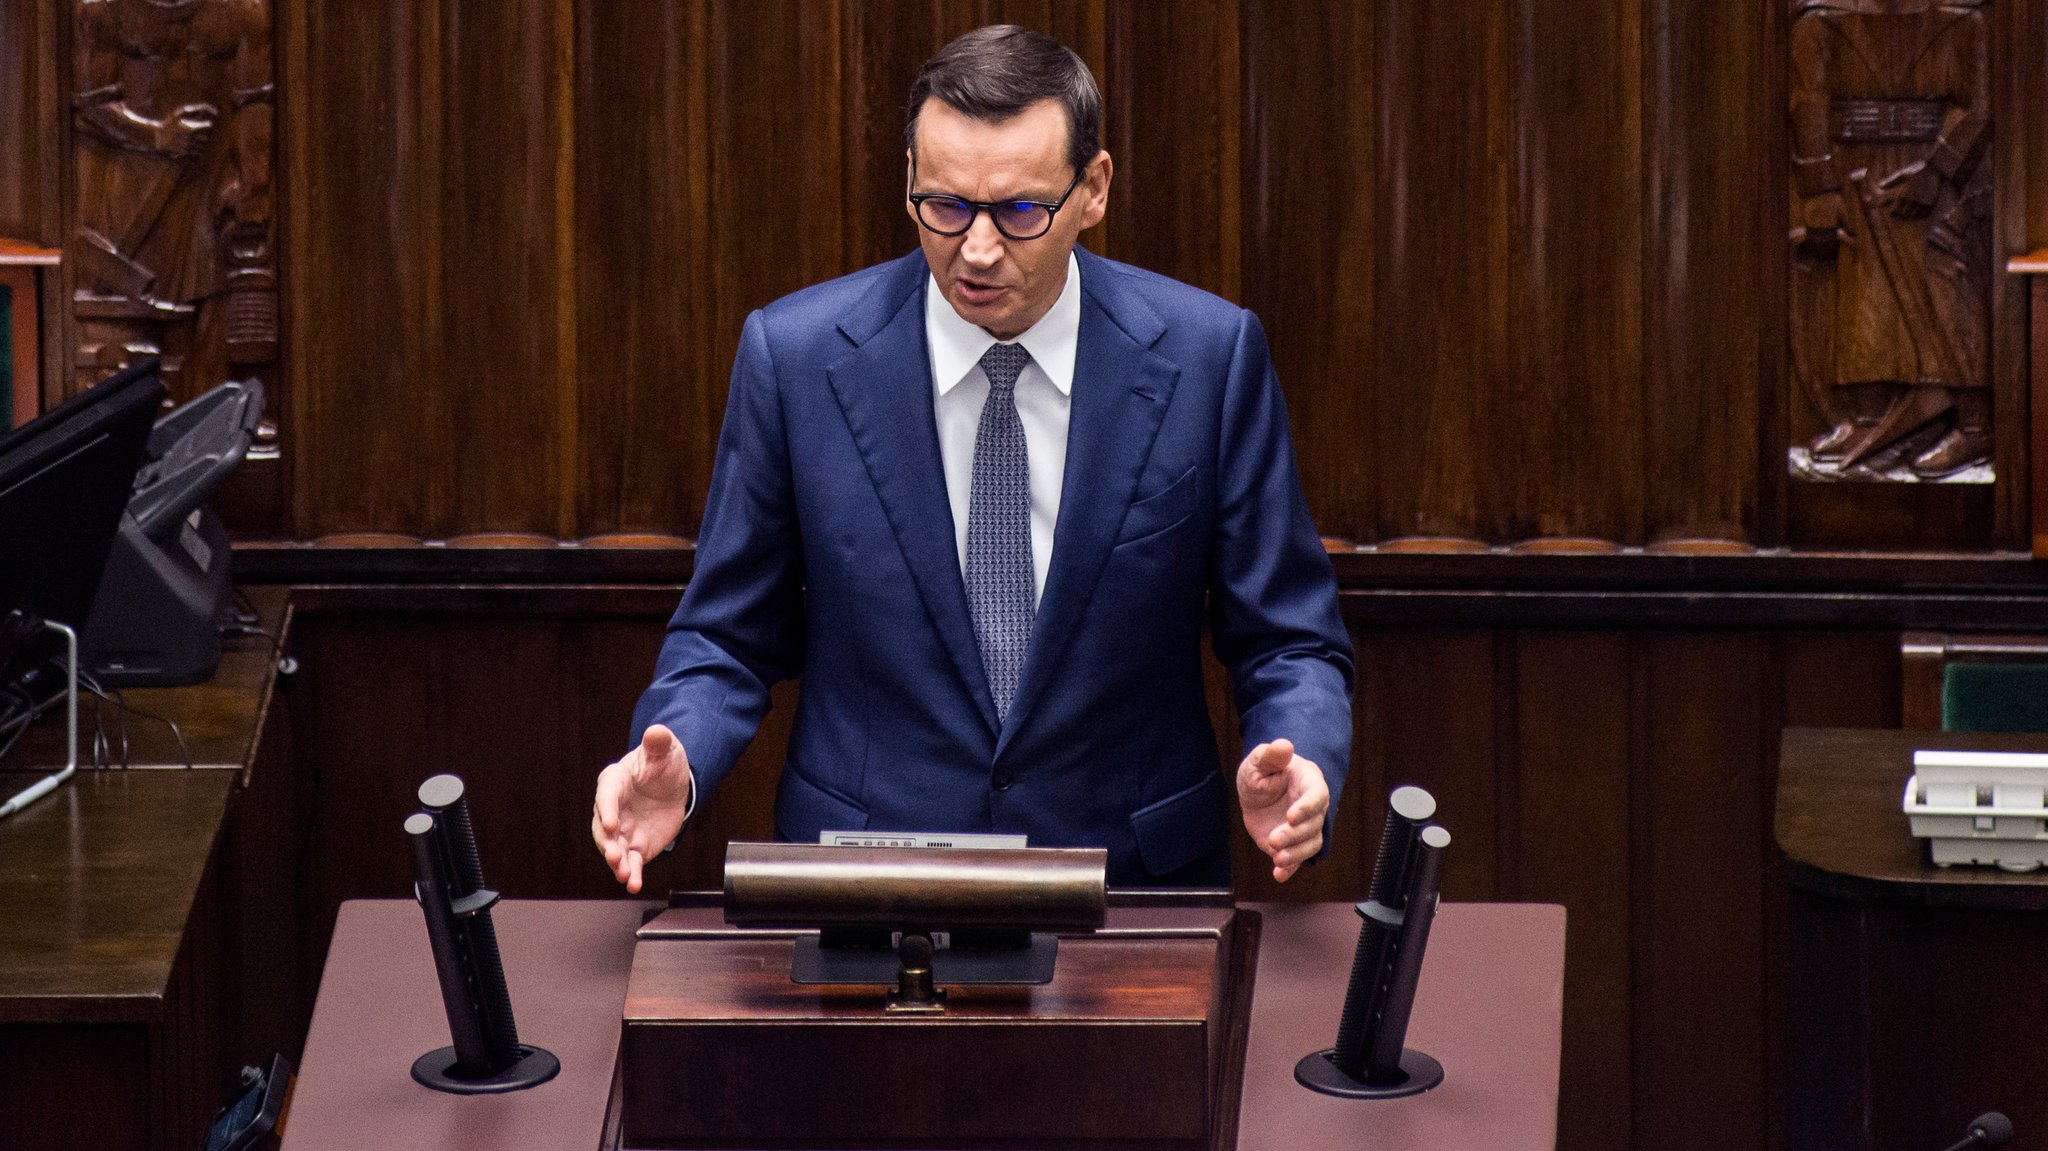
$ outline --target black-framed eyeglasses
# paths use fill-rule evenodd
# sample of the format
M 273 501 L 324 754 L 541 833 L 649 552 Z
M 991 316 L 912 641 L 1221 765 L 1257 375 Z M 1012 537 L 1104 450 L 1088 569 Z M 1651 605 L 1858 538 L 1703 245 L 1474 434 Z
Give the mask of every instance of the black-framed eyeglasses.
M 986 211 L 1000 234 L 1011 240 L 1028 240 L 1040 237 L 1048 232 L 1055 216 L 1071 196 L 1083 172 L 1079 169 L 1059 200 L 1051 203 L 1022 199 L 988 202 L 976 201 L 945 193 L 912 193 L 907 197 L 914 206 L 920 223 L 934 233 L 945 236 L 960 236 L 971 228 L 977 214 Z

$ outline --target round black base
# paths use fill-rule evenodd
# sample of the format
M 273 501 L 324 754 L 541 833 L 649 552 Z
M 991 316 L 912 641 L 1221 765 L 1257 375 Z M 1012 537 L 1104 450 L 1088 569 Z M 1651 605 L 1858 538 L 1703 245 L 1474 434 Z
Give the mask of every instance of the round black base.
M 486 1094 L 510 1092 L 533 1087 L 552 1079 L 560 1070 L 559 1059 L 543 1049 L 521 1044 L 519 1058 L 504 1070 L 494 1075 L 478 1078 L 453 1074 L 458 1061 L 453 1046 L 433 1050 L 417 1059 L 411 1069 L 412 1077 L 420 1084 L 434 1090 L 455 1094 Z
M 1327 1049 L 1304 1056 L 1295 1066 L 1295 1078 L 1304 1086 L 1324 1094 L 1351 1098 L 1372 1099 L 1396 1098 L 1418 1094 L 1432 1089 L 1444 1080 L 1443 1066 L 1431 1056 L 1413 1049 L 1404 1049 L 1399 1061 L 1402 1078 L 1391 1083 L 1374 1084 L 1355 1079 L 1341 1071 L 1330 1058 L 1334 1049 Z

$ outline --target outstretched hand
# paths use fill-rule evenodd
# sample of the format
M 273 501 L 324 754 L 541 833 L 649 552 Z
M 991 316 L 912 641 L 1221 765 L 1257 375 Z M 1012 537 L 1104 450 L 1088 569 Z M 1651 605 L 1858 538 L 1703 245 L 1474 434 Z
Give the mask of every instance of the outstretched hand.
M 1273 860 L 1273 879 L 1284 882 L 1322 849 L 1322 825 L 1329 801 L 1328 787 L 1319 765 L 1296 754 L 1290 740 L 1278 739 L 1254 747 L 1238 767 L 1236 782 L 1245 824 L 1255 843 Z
M 641 744 L 599 773 L 592 823 L 592 836 L 618 880 L 633 894 L 641 891 L 643 865 L 666 848 L 680 832 L 689 802 L 692 780 L 687 753 L 668 727 L 656 723 L 645 730 Z

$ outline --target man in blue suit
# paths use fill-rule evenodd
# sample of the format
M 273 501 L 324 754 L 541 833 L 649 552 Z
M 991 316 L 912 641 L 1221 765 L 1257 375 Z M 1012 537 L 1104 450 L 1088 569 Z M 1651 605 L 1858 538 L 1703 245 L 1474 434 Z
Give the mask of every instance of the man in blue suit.
M 600 774 L 592 833 L 621 883 L 639 891 L 644 862 L 673 841 L 698 796 L 716 787 L 755 732 L 776 680 L 800 675 L 803 688 L 774 812 L 778 837 L 813 842 L 827 829 L 1022 832 L 1034 846 L 1106 846 L 1113 885 L 1228 884 L 1230 801 L 1205 704 L 1201 655 L 1204 623 L 1230 676 L 1249 751 L 1234 776 L 1244 824 L 1282 881 L 1322 849 L 1349 758 L 1352 665 L 1330 568 L 1301 493 L 1282 399 L 1257 318 L 1218 297 L 1076 248 L 1078 233 L 1104 218 L 1113 165 L 1099 145 L 1100 98 L 1080 58 L 1042 34 L 998 25 L 956 39 L 922 69 L 909 103 L 907 207 L 920 229 L 921 251 L 781 299 L 748 317 L 739 348 L 694 571 L 634 720 L 641 744 Z

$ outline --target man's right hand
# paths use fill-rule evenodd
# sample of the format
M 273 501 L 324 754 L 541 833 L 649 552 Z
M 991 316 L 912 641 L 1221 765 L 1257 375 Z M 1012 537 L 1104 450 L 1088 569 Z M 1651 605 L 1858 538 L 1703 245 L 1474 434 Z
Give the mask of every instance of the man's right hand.
M 593 838 L 620 882 L 632 893 L 641 891 L 643 865 L 667 847 L 679 835 L 690 798 L 692 777 L 686 752 L 667 726 L 656 724 L 647 728 L 640 745 L 602 771 L 598 779 L 592 825 Z

